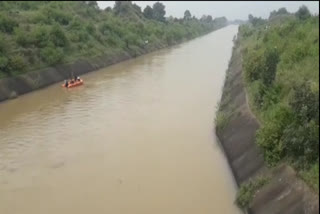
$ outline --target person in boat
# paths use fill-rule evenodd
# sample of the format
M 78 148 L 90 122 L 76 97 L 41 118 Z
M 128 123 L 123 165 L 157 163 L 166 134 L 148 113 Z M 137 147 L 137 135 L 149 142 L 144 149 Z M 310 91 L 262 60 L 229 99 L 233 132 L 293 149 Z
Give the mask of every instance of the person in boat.
M 76 79 L 78 80 L 76 81 L 80 81 L 80 77 L 78 75 Z
M 69 81 L 65 80 L 65 87 L 68 87 L 68 82 Z

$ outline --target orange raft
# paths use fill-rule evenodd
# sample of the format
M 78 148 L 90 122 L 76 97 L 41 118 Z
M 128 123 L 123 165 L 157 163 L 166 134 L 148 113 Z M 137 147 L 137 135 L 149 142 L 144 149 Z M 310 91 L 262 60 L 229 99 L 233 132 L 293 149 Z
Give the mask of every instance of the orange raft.
M 85 84 L 84 83 L 82 79 L 78 80 L 75 81 L 73 79 L 72 81 L 68 81 L 68 85 L 67 86 L 64 84 L 62 84 L 62 87 L 69 88 L 75 87 L 78 86 Z

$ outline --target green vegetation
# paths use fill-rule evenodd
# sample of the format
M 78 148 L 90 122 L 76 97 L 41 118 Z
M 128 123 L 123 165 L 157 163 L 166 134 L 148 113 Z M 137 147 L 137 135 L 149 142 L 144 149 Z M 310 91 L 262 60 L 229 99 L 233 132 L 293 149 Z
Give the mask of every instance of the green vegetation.
M 95 1 L 64 2 L 54 1 L 29 2 L 13 1 L 1 1 L 0 6 L 0 78 L 19 74 L 44 67 L 51 66 L 61 63 L 72 62 L 81 58 L 88 59 L 103 55 L 112 57 L 127 53 L 134 56 L 143 53 L 147 50 L 154 50 L 158 48 L 179 43 L 209 32 L 226 25 L 227 21 L 221 18 L 200 20 L 194 17 L 190 18 L 191 14 L 189 10 L 188 18 L 166 18 L 165 6 L 158 2 L 151 7 L 147 7 L 143 10 L 137 5 L 129 1 L 116 1 L 113 9 L 109 7 L 104 10 L 99 9 Z
M 226 113 L 226 112 L 221 111 L 217 111 L 215 119 L 216 128 L 217 132 L 219 132 L 225 128 L 228 123 L 230 119 L 231 115 Z
M 319 108 L 319 16 L 312 16 L 306 7 L 302 6 L 295 14 L 290 14 L 283 8 L 272 12 L 268 20 L 249 16 L 249 23 L 239 27 L 239 38 L 242 47 L 244 76 L 250 99 L 251 107 L 262 123 L 262 127 L 257 132 L 256 141 L 263 150 L 266 161 L 270 166 L 274 166 L 284 161 L 288 162 L 298 170 L 309 185 L 315 188 L 319 188 Z
M 309 170 L 300 172 L 300 175 L 306 182 L 310 184 L 315 191 L 319 194 L 319 163 L 314 164 Z
M 242 209 L 247 209 L 249 206 L 258 190 L 260 189 L 270 181 L 270 178 L 268 177 L 259 177 L 254 180 L 250 180 L 248 183 L 241 185 L 237 193 L 236 200 L 236 205 Z

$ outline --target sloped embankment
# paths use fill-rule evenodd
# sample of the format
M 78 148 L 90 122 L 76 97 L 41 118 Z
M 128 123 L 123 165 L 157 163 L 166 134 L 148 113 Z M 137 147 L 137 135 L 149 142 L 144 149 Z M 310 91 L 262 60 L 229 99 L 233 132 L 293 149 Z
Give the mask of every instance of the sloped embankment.
M 239 45 L 236 41 L 232 56 L 227 72 L 225 83 L 219 109 L 216 120 L 217 124 L 216 131 L 226 155 L 236 180 L 239 186 L 253 180 L 259 176 L 270 178 L 269 182 L 256 192 L 248 207 L 248 212 L 254 214 L 314 214 L 319 213 L 318 196 L 311 191 L 307 185 L 298 178 L 294 170 L 285 164 L 274 169 L 268 169 L 264 163 L 262 154 L 255 142 L 255 134 L 260 125 L 258 121 L 251 112 L 248 103 L 242 75 L 242 59 Z
M 69 78 L 71 73 L 75 75 L 79 75 L 99 69 L 118 62 L 132 58 L 134 56 L 127 53 L 111 56 L 103 56 L 90 60 L 79 60 L 73 63 L 65 64 L 58 65 L 53 67 L 49 67 L 38 71 L 30 72 L 15 77 L 11 77 L 0 79 L 0 102 L 21 95 L 50 85 Z M 149 51 L 142 52 L 137 55 L 141 55 Z
M 14 98 L 20 95 L 39 89 L 64 80 L 70 78 L 70 74 L 78 76 L 116 63 L 133 58 L 137 56 L 142 55 L 168 46 L 164 45 L 153 48 L 145 49 L 140 49 L 139 52 L 130 53 L 129 51 L 120 53 L 121 54 L 107 55 L 103 56 L 85 60 L 85 59 L 78 60 L 72 63 L 57 65 L 57 66 L 45 68 L 40 70 L 26 73 L 15 77 L 11 77 L 0 79 L 0 102 L 9 99 Z

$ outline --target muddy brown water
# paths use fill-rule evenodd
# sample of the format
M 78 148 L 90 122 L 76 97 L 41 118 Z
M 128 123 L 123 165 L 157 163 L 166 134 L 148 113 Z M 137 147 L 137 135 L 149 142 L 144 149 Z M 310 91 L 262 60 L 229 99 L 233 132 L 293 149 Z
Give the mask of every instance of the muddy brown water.
M 217 142 L 214 132 L 214 121 L 216 106 L 220 98 L 225 74 L 231 54 L 233 37 L 237 32 L 237 26 L 229 26 L 186 43 L 114 65 L 98 71 L 82 76 L 85 82 L 83 86 L 67 90 L 57 84 L 0 104 L 0 214 L 7 214 L 80 214 L 95 213 L 128 214 L 235 214 L 240 213 L 234 204 L 236 187 L 226 160 Z

